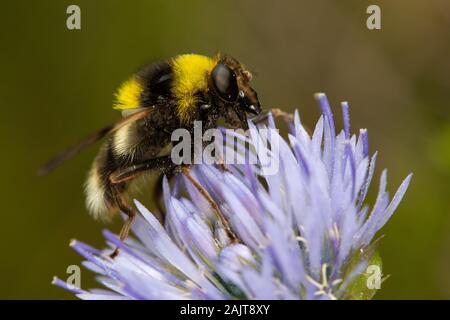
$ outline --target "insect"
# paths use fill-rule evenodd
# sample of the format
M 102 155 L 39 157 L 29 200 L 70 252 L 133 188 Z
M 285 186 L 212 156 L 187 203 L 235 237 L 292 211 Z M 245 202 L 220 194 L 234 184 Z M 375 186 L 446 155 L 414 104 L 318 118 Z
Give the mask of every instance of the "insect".
M 162 151 L 171 144 L 171 133 L 178 128 L 184 128 L 192 132 L 194 121 L 202 121 L 202 127 L 204 131 L 217 126 L 219 119 L 224 119 L 227 124 L 236 128 L 247 128 L 247 113 L 258 115 L 262 111 L 256 92 L 250 85 L 252 74 L 240 63 L 232 57 L 219 55 L 212 57 L 194 54 L 183 54 L 144 67 L 120 86 L 116 94 L 114 108 L 122 111 L 123 118 L 87 137 L 50 160 L 38 171 L 38 175 L 45 175 L 89 145 L 108 135 L 110 136 L 102 146 L 89 172 L 85 187 L 87 209 L 95 219 L 108 219 L 120 211 L 127 216 L 120 233 L 120 240 L 124 241 L 127 237 L 136 213 L 128 198 L 130 186 L 136 178 L 150 171 L 159 171 L 161 175 L 173 176 L 179 172 L 179 167 L 171 161 L 170 155 L 161 155 Z M 117 254 L 117 248 L 112 257 Z

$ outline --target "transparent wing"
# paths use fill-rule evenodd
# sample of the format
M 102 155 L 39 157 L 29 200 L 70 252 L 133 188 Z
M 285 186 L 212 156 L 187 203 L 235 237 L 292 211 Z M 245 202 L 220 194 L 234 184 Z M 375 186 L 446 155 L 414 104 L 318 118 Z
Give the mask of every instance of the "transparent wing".
M 58 154 L 43 165 L 37 172 L 38 176 L 42 176 L 46 175 L 67 160 L 72 158 L 88 146 L 96 142 L 112 132 L 117 130 L 127 124 L 138 120 L 143 118 L 149 114 L 154 108 L 143 108 L 131 113 L 126 115 L 121 119 L 116 122 L 101 129 L 96 132 L 91 134 L 75 144 Z

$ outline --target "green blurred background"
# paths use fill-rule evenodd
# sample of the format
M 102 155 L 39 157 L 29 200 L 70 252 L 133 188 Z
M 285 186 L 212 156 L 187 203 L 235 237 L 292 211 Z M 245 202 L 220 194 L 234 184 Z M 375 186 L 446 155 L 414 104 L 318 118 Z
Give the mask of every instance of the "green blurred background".
M 85 210 L 82 186 L 88 169 L 98 147 L 93 147 L 49 176 L 41 179 L 35 176 L 35 171 L 48 157 L 88 133 L 118 118 L 119 114 L 111 108 L 112 95 L 116 87 L 140 66 L 153 60 L 189 52 L 212 54 L 219 50 L 235 56 L 258 74 L 254 82 L 264 106 L 292 110 L 299 107 L 304 121 L 312 127 L 319 114 L 313 99 L 314 92 L 326 92 L 339 115 L 338 103 L 344 99 L 350 101 L 353 131 L 366 126 L 369 131 L 371 152 L 380 151 L 377 174 L 385 167 L 389 168 L 390 189 L 392 193 L 409 171 L 415 173 L 411 187 L 399 209 L 384 229 L 385 237 L 380 248 L 386 272 L 391 275 L 376 298 L 450 298 L 450 179 L 450 2 L 445 0 L 421 1 L 297 1 L 138 1 L 101 0 L 91 1 L 37 1 L 9 0 L 2 2 L 0 17 L 1 109 L 2 225 L 0 247 L 0 298 L 72 298 L 71 294 L 50 285 L 53 274 L 65 278 L 67 265 L 80 263 L 82 259 L 67 246 L 72 237 L 100 247 L 104 246 L 100 230 L 106 227 L 119 231 L 119 222 L 106 226 L 91 219 Z M 382 11 L 382 30 L 369 31 L 366 27 L 366 9 L 369 4 L 379 4 Z M 79 4 L 82 15 L 82 30 L 72 31 L 66 29 L 66 9 L 69 4 Z M 83 271 L 81 280 L 84 288 L 96 286 L 92 274 Z

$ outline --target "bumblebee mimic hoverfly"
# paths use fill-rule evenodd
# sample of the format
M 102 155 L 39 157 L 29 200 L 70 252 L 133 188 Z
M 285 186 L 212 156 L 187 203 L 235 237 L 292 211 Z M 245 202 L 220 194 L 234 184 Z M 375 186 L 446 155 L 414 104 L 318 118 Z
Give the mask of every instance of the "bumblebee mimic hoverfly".
M 247 128 L 247 113 L 258 115 L 262 111 L 255 90 L 249 85 L 253 75 L 240 63 L 232 57 L 219 55 L 212 57 L 194 54 L 184 54 L 144 67 L 120 86 L 116 94 L 115 109 L 121 110 L 124 117 L 115 123 L 106 127 L 87 137 L 77 144 L 64 151 L 49 161 L 38 171 L 38 175 L 45 175 L 65 161 L 73 157 L 87 146 L 108 135 L 108 139 L 102 146 L 92 165 L 85 186 L 87 208 L 94 218 L 103 219 L 108 218 L 120 211 L 128 217 L 119 233 L 121 241 L 126 240 L 135 215 L 135 210 L 129 203 L 127 196 L 130 184 L 139 176 L 149 171 L 156 170 L 163 174 L 170 176 L 178 172 L 179 166 L 175 165 L 167 155 L 160 155 L 161 151 L 170 144 L 173 130 L 183 128 L 193 131 L 193 121 L 201 121 L 203 130 L 216 127 L 219 119 L 224 119 L 226 123 L 235 128 Z M 117 248 L 112 256 L 117 254 Z

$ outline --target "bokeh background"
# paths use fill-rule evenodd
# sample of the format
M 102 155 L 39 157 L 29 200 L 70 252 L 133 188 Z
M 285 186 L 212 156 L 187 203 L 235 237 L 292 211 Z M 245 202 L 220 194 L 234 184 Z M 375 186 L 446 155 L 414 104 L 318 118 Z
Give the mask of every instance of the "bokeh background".
M 312 97 L 316 91 L 326 92 L 339 116 L 339 101 L 350 101 L 353 131 L 365 126 L 369 131 L 371 152 L 380 151 L 377 174 L 385 167 L 389 168 L 390 189 L 392 193 L 409 171 L 415 173 L 412 184 L 400 208 L 382 231 L 385 235 L 380 248 L 386 272 L 391 275 L 376 297 L 387 299 L 413 298 L 440 299 L 450 298 L 450 107 L 450 2 L 446 0 L 411 1 L 314 0 L 270 1 L 257 0 L 233 1 L 127 1 L 111 0 L 41 1 L 3 0 L 0 12 L 0 39 L 1 167 L 0 298 L 49 299 L 73 298 L 70 294 L 50 285 L 53 274 L 65 278 L 67 265 L 80 264 L 81 258 L 68 247 L 69 239 L 76 238 L 99 247 L 103 246 L 101 230 L 106 227 L 118 232 L 120 221 L 107 226 L 92 220 L 85 211 L 82 187 L 87 171 L 99 145 L 94 146 L 46 178 L 38 178 L 34 172 L 47 158 L 86 134 L 117 119 L 120 115 L 111 108 L 112 94 L 117 86 L 144 63 L 182 53 L 194 52 L 211 55 L 220 50 L 238 58 L 258 74 L 254 82 L 264 106 L 292 110 L 298 107 L 304 120 L 311 127 L 320 115 Z M 66 7 L 71 4 L 79 4 L 82 14 L 82 30 L 72 31 L 66 29 Z M 366 9 L 369 4 L 378 4 L 382 11 L 382 29 L 371 31 L 366 28 Z M 91 273 L 83 272 L 81 281 L 84 288 L 95 287 Z

